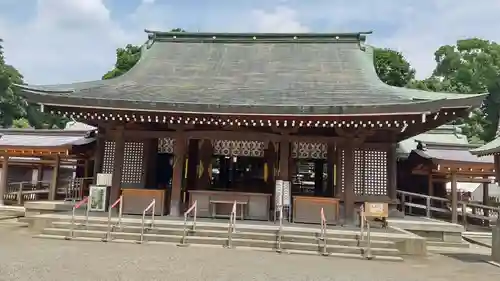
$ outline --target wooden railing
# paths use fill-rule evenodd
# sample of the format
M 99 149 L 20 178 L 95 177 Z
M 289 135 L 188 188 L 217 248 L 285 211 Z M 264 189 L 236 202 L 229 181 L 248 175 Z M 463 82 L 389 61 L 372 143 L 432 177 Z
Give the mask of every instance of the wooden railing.
M 397 191 L 400 198 L 400 210 L 406 214 L 413 215 L 423 215 L 428 218 L 447 219 L 452 218 L 452 211 L 451 200 L 444 198 L 402 191 Z M 460 221 L 457 221 L 465 226 L 469 224 L 480 224 L 485 225 L 495 224 L 498 218 L 500 211 L 499 207 L 488 206 L 471 202 L 461 201 L 457 201 L 457 216 L 461 217 Z
M 19 182 L 12 182 L 8 183 L 4 196 L 4 201 L 9 204 L 22 206 L 27 201 L 33 201 L 48 200 L 52 182 L 48 181 L 40 181 L 36 182 L 28 181 L 21 181 Z M 79 201 L 88 195 L 88 187 L 92 182 L 94 178 L 67 178 L 59 180 L 56 190 L 56 199 L 63 200 Z
M 33 182 L 23 181 L 25 182 L 14 182 L 8 183 L 6 191 L 4 195 L 4 201 L 14 205 L 23 205 L 25 201 L 30 201 L 47 200 L 50 187 L 50 182 L 45 181 Z

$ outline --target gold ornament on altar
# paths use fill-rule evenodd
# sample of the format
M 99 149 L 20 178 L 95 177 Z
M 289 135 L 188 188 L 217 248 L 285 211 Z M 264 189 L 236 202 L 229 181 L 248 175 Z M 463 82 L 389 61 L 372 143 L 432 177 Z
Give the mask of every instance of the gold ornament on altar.
M 266 163 L 264 163 L 263 172 L 263 178 L 266 183 L 268 180 L 269 173 L 268 168 L 268 164 Z
M 203 162 L 201 159 L 199 162 L 197 174 L 198 174 L 198 178 L 201 178 L 202 177 L 204 172 L 204 167 Z

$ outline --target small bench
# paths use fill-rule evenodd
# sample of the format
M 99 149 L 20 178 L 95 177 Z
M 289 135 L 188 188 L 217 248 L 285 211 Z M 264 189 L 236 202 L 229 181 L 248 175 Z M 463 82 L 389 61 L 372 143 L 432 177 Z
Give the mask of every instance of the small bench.
M 211 214 L 212 218 L 216 218 L 218 216 L 216 213 L 216 204 L 227 204 L 232 205 L 235 203 L 234 199 L 233 201 L 229 200 L 210 200 L 209 203 L 211 208 Z M 244 220 L 244 216 L 245 206 L 249 205 L 247 201 L 237 201 L 236 200 L 236 205 L 240 205 L 240 209 L 241 211 L 240 216 L 241 220 Z

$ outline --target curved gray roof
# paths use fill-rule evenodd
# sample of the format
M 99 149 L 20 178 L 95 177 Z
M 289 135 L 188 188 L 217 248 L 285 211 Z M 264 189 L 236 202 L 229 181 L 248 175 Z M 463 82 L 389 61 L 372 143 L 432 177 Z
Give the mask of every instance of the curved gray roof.
M 368 114 L 433 112 L 446 107 L 467 107 L 480 105 L 485 95 L 466 95 L 430 92 L 389 86 L 383 83 L 376 74 L 373 61 L 373 49 L 364 45 L 364 33 L 336 34 L 237 34 L 215 33 L 168 33 L 148 31 L 150 39 L 143 47 L 141 60 L 127 73 L 114 79 L 71 84 L 42 86 L 22 85 L 23 93 L 29 101 L 53 105 L 138 110 L 150 110 L 172 112 L 305 115 Z

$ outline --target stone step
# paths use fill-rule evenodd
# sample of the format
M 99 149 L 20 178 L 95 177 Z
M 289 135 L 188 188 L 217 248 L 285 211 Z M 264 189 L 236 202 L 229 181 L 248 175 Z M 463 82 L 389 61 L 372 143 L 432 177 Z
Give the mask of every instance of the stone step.
M 236 225 L 236 229 L 241 232 L 249 233 L 268 234 L 276 234 L 278 230 L 278 225 L 258 225 L 244 224 L 237 220 Z M 309 228 L 289 226 L 285 226 L 282 231 L 283 235 L 310 236 L 317 236 L 320 232 L 319 226 L 316 228 Z M 196 231 L 218 231 L 227 232 L 228 228 L 227 223 L 212 223 L 198 222 L 196 225 Z M 352 231 L 346 231 L 335 229 L 328 229 L 325 237 L 332 238 L 355 239 L 359 238 L 359 233 Z M 183 230 L 184 226 L 182 221 L 173 221 L 159 220 L 155 222 L 155 227 L 159 228 L 176 229 Z M 379 240 L 395 242 L 401 240 L 400 237 L 389 235 L 382 237 L 382 233 L 372 232 L 372 240 Z M 122 224 L 125 227 L 141 227 L 141 221 L 136 219 L 137 220 L 124 220 Z M 89 218 L 89 224 L 98 225 L 103 225 L 107 226 L 107 219 L 103 218 Z M 55 220 L 52 224 L 56 225 L 59 223 L 71 223 L 71 218 L 62 218 Z M 85 224 L 85 219 L 82 217 L 77 217 L 74 224 L 78 225 Z M 192 227 L 192 222 L 189 222 L 188 227 Z M 113 223 L 116 222 L 116 219 L 112 219 Z M 149 219 L 146 223 L 150 223 Z
M 240 229 L 237 229 L 236 233 L 232 234 L 234 238 L 270 241 L 276 241 L 277 237 L 277 233 L 264 233 L 246 232 Z M 309 233 L 309 235 L 298 235 L 286 233 L 282 235 L 282 241 L 288 242 L 309 243 L 318 243 L 318 239 L 315 233 Z M 189 230 L 186 235 L 204 237 L 214 237 L 227 238 L 228 234 L 227 229 L 219 230 L 208 230 L 198 229 L 194 232 Z M 351 246 L 366 246 L 366 241 L 358 241 L 357 239 L 353 239 L 333 237 L 327 237 L 327 244 Z M 177 228 L 165 228 L 161 227 L 147 230 L 148 234 L 173 235 L 182 236 L 184 232 L 183 229 Z M 102 224 L 90 224 L 86 226 L 78 226 L 79 229 L 91 230 L 107 232 L 109 226 Z M 114 229 L 114 232 L 137 233 L 141 233 L 141 227 L 137 226 L 122 226 L 124 227 Z M 372 240 L 372 247 L 381 248 L 394 248 L 394 243 L 390 241 L 376 240 Z M 52 228 L 70 229 L 72 223 L 66 222 L 57 222 L 53 224 Z
M 235 247 L 242 247 L 275 249 L 277 244 L 275 241 L 248 239 L 234 238 L 231 243 Z M 226 246 L 228 241 L 227 237 L 211 237 L 187 236 L 185 243 L 199 245 L 215 245 Z M 318 243 L 304 243 L 283 241 L 280 246 L 284 250 L 292 250 L 318 252 L 321 250 Z M 146 233 L 144 236 L 144 241 L 151 242 L 181 243 L 181 236 L 175 235 L 169 235 Z M 363 248 L 355 246 L 346 246 L 342 245 L 328 244 L 326 252 L 331 253 L 356 254 L 362 255 Z M 75 229 L 74 232 L 74 237 L 79 237 L 99 239 L 103 239 L 106 235 L 105 231 Z M 397 257 L 401 255 L 398 250 L 393 248 L 382 248 L 372 247 L 372 255 L 377 256 L 390 256 Z M 116 240 L 140 241 L 140 233 L 132 233 L 116 232 L 112 234 L 112 238 Z M 48 228 L 43 231 L 43 235 L 61 236 L 62 237 L 69 235 L 69 230 L 60 228 Z
M 328 257 L 346 258 L 355 259 L 364 259 L 366 258 L 359 254 L 337 253 L 331 252 L 333 253 L 329 253 Z M 386 261 L 399 262 L 404 261 L 402 257 L 398 256 L 391 256 L 373 256 L 373 259 L 382 261 Z M 33 237 L 43 239 L 66 240 L 66 236 L 62 235 L 38 234 Z M 283 253 L 289 254 L 312 255 L 322 255 L 318 252 L 307 251 L 293 250 L 288 250 Z M 267 248 L 247 247 L 239 246 L 237 250 L 249 250 L 267 252 L 275 252 L 275 250 Z M 80 237 L 74 237 L 71 241 L 102 242 L 102 238 Z M 115 239 L 110 241 L 110 243 L 134 243 L 136 241 Z M 161 245 L 172 245 L 172 243 L 166 242 L 161 242 L 149 241 L 148 244 Z M 212 245 L 208 244 L 202 245 L 201 244 L 196 247 L 221 247 L 218 245 Z

